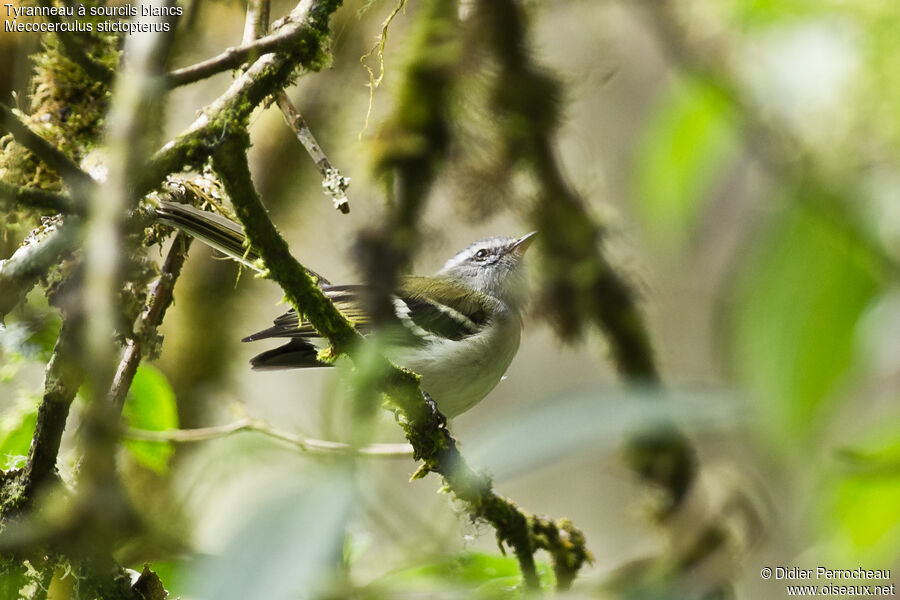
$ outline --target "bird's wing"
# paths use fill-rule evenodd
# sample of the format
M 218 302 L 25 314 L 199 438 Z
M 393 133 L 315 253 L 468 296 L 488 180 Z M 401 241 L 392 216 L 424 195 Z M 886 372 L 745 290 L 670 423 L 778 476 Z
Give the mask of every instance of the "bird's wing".
M 405 344 L 425 343 L 440 338 L 456 340 L 478 333 L 487 322 L 492 308 L 497 300 L 441 278 L 417 278 L 409 277 L 401 280 L 398 292 L 393 296 L 399 334 Z M 340 312 L 346 316 L 361 333 L 366 334 L 372 330 L 372 322 L 363 305 L 362 296 L 365 286 L 357 285 L 333 286 L 327 285 L 322 288 Z M 320 337 L 308 321 L 299 317 L 293 309 L 275 319 L 273 326 L 244 338 L 245 342 L 271 338 L 293 338 L 310 339 Z

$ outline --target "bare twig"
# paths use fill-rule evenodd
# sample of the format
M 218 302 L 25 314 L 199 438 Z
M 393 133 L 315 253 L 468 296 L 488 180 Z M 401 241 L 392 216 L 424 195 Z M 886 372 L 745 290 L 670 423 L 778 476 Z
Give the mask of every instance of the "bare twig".
M 17 142 L 26 148 L 62 177 L 64 181 L 78 193 L 82 193 L 93 184 L 93 179 L 60 150 L 49 142 L 34 132 L 14 114 L 13 110 L 4 104 L 0 102 L 0 125 L 9 131 Z
M 201 428 L 157 431 L 130 429 L 125 430 L 123 436 L 132 439 L 158 442 L 191 443 L 218 439 L 240 431 L 256 432 L 286 443 L 304 452 L 326 454 L 349 454 L 366 456 L 393 457 L 410 457 L 414 453 L 410 444 L 373 444 L 357 447 L 344 443 L 315 439 L 274 429 L 269 424 L 257 419 L 246 418 L 225 425 Z
M 313 160 L 323 178 L 322 185 L 324 192 L 331 197 L 335 208 L 344 214 L 350 213 L 349 201 L 346 195 L 346 190 L 349 185 L 350 178 L 342 175 L 339 169 L 334 168 L 316 140 L 303 117 L 290 100 L 283 90 L 276 96 L 276 101 L 284 116 L 287 123 Z
M 345 214 L 349 213 L 349 202 L 346 196 L 346 189 L 349 185 L 349 177 L 342 176 L 339 170 L 334 168 L 315 139 L 305 120 L 289 99 L 286 92 L 282 90 L 276 96 L 277 103 L 283 114 L 287 123 L 313 160 L 323 179 L 323 189 L 332 199 L 336 209 Z M 243 45 L 253 44 L 256 40 L 264 35 L 268 29 L 270 4 L 269 0 L 249 0 L 242 41 Z
M 216 56 L 196 64 L 173 71 L 166 76 L 166 83 L 168 87 L 174 88 L 201 80 L 221 72 L 238 68 L 245 62 L 254 60 L 266 54 L 286 51 L 291 49 L 297 45 L 298 38 L 297 31 L 294 27 L 284 27 L 269 35 L 261 38 L 251 43 L 245 43 L 240 46 L 229 48 Z

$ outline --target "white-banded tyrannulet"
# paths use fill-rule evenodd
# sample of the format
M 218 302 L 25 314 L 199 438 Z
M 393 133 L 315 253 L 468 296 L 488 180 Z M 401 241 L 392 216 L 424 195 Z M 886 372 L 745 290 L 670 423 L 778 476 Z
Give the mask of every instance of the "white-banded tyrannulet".
M 390 336 L 387 352 L 389 358 L 422 376 L 421 384 L 448 418 L 459 415 L 481 401 L 499 381 L 518 350 L 522 325 L 521 313 L 524 301 L 523 255 L 533 239 L 534 231 L 519 238 L 494 237 L 472 243 L 449 260 L 434 276 L 402 276 L 392 298 L 398 327 L 403 335 Z M 244 235 L 241 227 L 223 216 L 186 205 L 162 202 L 156 212 L 160 221 L 180 229 L 250 267 L 258 270 L 258 255 L 244 246 Z M 292 310 L 275 319 L 272 327 L 244 338 L 244 342 L 272 338 L 288 338 L 286 344 L 259 354 L 250 361 L 254 369 L 304 368 L 326 366 L 317 359 L 318 348 L 324 343 L 310 324 Z M 360 285 L 333 285 L 319 277 L 319 286 L 362 334 L 368 333 L 371 325 L 360 298 L 365 288 Z

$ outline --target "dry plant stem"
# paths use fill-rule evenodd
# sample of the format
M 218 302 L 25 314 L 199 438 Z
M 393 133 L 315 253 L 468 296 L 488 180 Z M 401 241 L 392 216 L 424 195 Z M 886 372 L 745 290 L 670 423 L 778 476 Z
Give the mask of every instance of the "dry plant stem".
M 432 402 L 426 401 L 418 385 L 418 377 L 383 360 L 379 368 L 385 375 L 381 389 L 398 409 L 398 418 L 414 451 L 414 459 L 424 461 L 416 476 L 434 472 L 443 475 L 451 491 L 466 503 L 472 517 L 487 519 L 495 529 L 499 540 L 510 545 L 516 554 L 526 585 L 532 588 L 539 587 L 533 554 L 538 548 L 548 550 L 554 558 L 555 567 L 562 575 L 561 582 L 570 582 L 588 557 L 581 534 L 573 528 L 571 534 L 552 536 L 535 536 L 531 528 L 536 519 L 492 491 L 490 477 L 473 472 L 457 450 L 443 417 Z M 360 336 L 314 283 L 305 270 L 291 255 L 286 243 L 272 224 L 252 183 L 246 157 L 249 140 L 244 129 L 240 128 L 230 134 L 213 158 L 213 165 L 234 205 L 251 245 L 259 250 L 269 276 L 281 285 L 289 302 L 313 324 L 317 331 L 331 343 L 333 356 L 348 354 L 352 357 Z M 541 521 L 559 532 L 567 525 Z
M 159 442 L 188 443 L 199 442 L 217 439 L 242 431 L 259 433 L 288 444 L 306 453 L 332 455 L 336 454 L 372 457 L 407 458 L 412 456 L 413 450 L 409 444 L 373 444 L 357 447 L 344 443 L 316 439 L 278 430 L 262 420 L 246 418 L 225 425 L 191 429 L 157 431 L 128 429 L 123 432 L 123 436 L 130 439 Z
M 8 131 L 18 143 L 26 148 L 53 170 L 78 194 L 83 193 L 93 185 L 93 179 L 61 151 L 49 142 L 34 132 L 14 114 L 12 110 L 4 104 L 0 103 L 0 125 Z
M 90 359 L 88 363 L 94 386 L 94 408 L 99 412 L 101 403 L 108 407 L 104 391 L 110 389 L 115 372 L 115 347 L 111 339 L 119 320 L 119 299 L 128 265 L 124 257 L 135 253 L 126 240 L 126 216 L 136 205 L 139 197 L 132 187 L 146 159 L 147 143 L 156 124 L 153 115 L 159 114 L 157 102 L 163 91 L 157 83 L 171 43 L 170 36 L 158 34 L 137 34 L 127 39 L 125 51 L 129 58 L 115 88 L 107 121 L 110 127 L 107 134 L 108 174 L 105 185 L 92 196 L 85 246 L 85 303 L 92 308 L 87 314 L 87 347 Z
M 341 176 L 338 170 L 334 168 L 316 140 L 303 117 L 290 100 L 285 92 L 281 91 L 276 97 L 276 101 L 288 125 L 314 162 L 323 178 L 323 186 L 332 197 L 336 209 L 345 215 L 350 212 L 349 201 L 344 192 L 348 184 L 347 179 Z
M 117 412 L 121 411 L 128 391 L 148 345 L 156 343 L 157 329 L 161 323 L 168 308 L 172 304 L 174 287 L 183 265 L 193 238 L 179 231 L 174 237 L 158 278 L 149 288 L 147 305 L 141 317 L 134 336 L 128 340 L 121 360 L 116 370 L 110 392 L 110 402 Z
M 13 185 L 0 180 L 0 206 L 10 211 L 15 207 L 33 209 L 45 212 L 61 213 L 66 214 L 78 212 L 71 197 L 67 195 L 38 188 Z

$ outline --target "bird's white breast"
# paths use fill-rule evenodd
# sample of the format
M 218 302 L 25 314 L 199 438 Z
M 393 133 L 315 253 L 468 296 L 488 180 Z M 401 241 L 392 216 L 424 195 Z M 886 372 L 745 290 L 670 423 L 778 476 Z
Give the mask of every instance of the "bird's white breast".
M 433 342 L 423 347 L 398 352 L 394 358 L 398 364 L 405 366 L 422 376 L 421 386 L 432 398 L 446 417 L 453 417 L 464 412 L 482 400 L 496 385 L 506 371 L 518 349 L 522 325 L 519 315 L 500 313 L 478 333 L 456 341 L 447 339 Z

